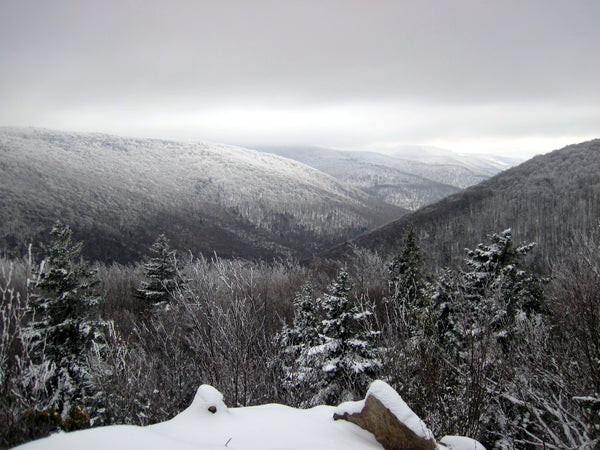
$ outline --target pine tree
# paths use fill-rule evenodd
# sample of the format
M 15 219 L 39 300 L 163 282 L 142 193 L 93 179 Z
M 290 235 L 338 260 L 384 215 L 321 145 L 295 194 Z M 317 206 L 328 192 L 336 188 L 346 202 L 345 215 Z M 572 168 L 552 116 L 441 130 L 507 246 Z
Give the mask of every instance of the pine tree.
M 408 336 L 415 333 L 420 310 L 423 306 L 425 285 L 422 270 L 422 258 L 414 229 L 410 228 L 406 234 L 401 252 L 392 261 L 389 267 L 389 277 L 388 281 L 389 289 L 389 297 L 386 298 L 389 326 L 394 334 L 399 333 Z
M 317 307 L 312 286 L 308 281 L 303 286 L 300 292 L 297 293 L 293 301 L 294 311 L 293 327 L 284 326 L 278 336 L 278 340 L 286 350 L 287 353 L 297 356 L 298 350 L 302 347 L 310 347 L 318 344 L 320 341 L 318 329 L 319 325 L 319 319 Z
M 441 344 L 449 350 L 457 351 L 473 345 L 471 341 L 491 337 L 506 350 L 509 342 L 519 333 L 519 322 L 542 312 L 544 308 L 542 285 L 545 281 L 522 267 L 523 259 L 536 244 L 530 243 L 514 248 L 511 229 L 507 229 L 501 233 L 490 236 L 490 244 L 482 243 L 472 250 L 466 249 L 465 265 L 467 269 L 455 275 L 448 271 L 444 272 L 438 279 L 432 297 L 437 324 L 438 338 Z
M 165 234 L 160 234 L 149 250 L 151 254 L 144 263 L 144 269 L 145 275 L 148 281 L 142 281 L 138 289 L 138 295 L 146 302 L 148 306 L 161 306 L 165 307 L 170 301 L 174 292 L 184 281 L 180 274 L 180 268 L 176 256 L 176 251 L 171 249 Z
M 320 325 L 322 344 L 308 349 L 308 356 L 315 366 L 321 373 L 321 379 L 317 386 L 318 390 L 312 401 L 313 404 L 336 404 L 341 401 L 354 399 L 363 394 L 381 366 L 381 362 L 374 344 L 374 338 L 379 333 L 372 331 L 367 321 L 372 312 L 365 309 L 361 311 L 356 303 L 350 300 L 349 294 L 351 287 L 348 274 L 342 270 L 328 288 L 328 292 L 318 299 L 325 316 Z
M 454 419 L 462 426 L 452 432 L 476 436 L 499 427 L 498 423 L 504 421 L 506 426 L 512 420 L 520 420 L 516 405 L 507 415 L 502 410 L 502 394 L 515 399 L 515 392 L 505 392 L 507 372 L 516 368 L 506 367 L 506 361 L 514 360 L 514 354 L 523 341 L 527 341 L 527 322 L 540 323 L 537 317 L 543 309 L 542 281 L 532 273 L 524 268 L 523 259 L 535 245 L 530 243 L 514 248 L 511 230 L 490 236 L 489 243 L 481 243 L 474 250 L 466 249 L 465 270 L 455 275 L 446 270 L 438 279 L 432 300 L 435 319 L 438 325 L 432 338 L 441 354 L 439 358 L 445 361 L 452 369 L 446 376 L 446 392 L 451 395 L 440 401 L 441 409 L 447 409 L 446 405 L 453 404 Z
M 284 325 L 281 331 L 276 337 L 277 342 L 283 350 L 282 357 L 283 383 L 295 403 L 302 404 L 316 379 L 314 371 L 310 364 L 307 350 L 320 344 L 322 340 L 319 334 L 320 317 L 312 286 L 308 281 L 296 295 L 293 301 L 294 311 L 293 323 L 291 327 Z
M 393 298 L 397 301 L 407 301 L 415 304 L 422 296 L 423 281 L 422 270 L 422 259 L 420 249 L 414 228 L 410 228 L 407 232 L 405 236 L 401 253 L 394 258 L 389 268 L 389 280 L 390 292 Z
M 516 331 L 517 323 L 520 315 L 528 316 L 532 314 L 539 313 L 543 310 L 543 295 L 542 286 L 543 280 L 521 267 L 523 258 L 533 249 L 536 243 L 528 243 L 515 248 L 513 244 L 511 228 L 499 234 L 493 234 L 490 238 L 491 244 L 480 244 L 473 250 L 466 249 L 466 256 L 465 263 L 469 270 L 464 272 L 465 298 L 470 304 L 471 310 L 475 313 L 472 326 L 477 329 L 482 329 L 484 322 L 499 340 L 505 340 Z
M 461 320 L 462 312 L 466 302 L 461 301 L 463 295 L 462 291 L 461 276 L 449 268 L 445 268 L 440 270 L 432 284 L 430 294 L 432 315 L 431 316 L 431 327 L 427 330 L 430 337 L 437 340 L 440 345 L 445 348 L 449 348 L 457 345 L 456 338 L 458 324 Z
M 88 357 L 92 348 L 102 345 L 103 328 L 106 324 L 98 318 L 97 306 L 101 299 L 93 293 L 93 288 L 97 282 L 95 273 L 81 257 L 82 243 L 72 244 L 72 230 L 67 226 L 58 221 L 51 230 L 52 241 L 48 250 L 48 254 L 36 275 L 35 286 L 37 293 L 31 297 L 28 308 L 32 318 L 25 331 L 34 362 L 33 371 L 37 370 L 37 366 L 49 365 L 52 369 L 46 383 L 46 389 L 49 395 L 47 404 L 39 406 L 43 409 L 56 409 L 64 419 L 69 418 L 69 428 L 76 428 L 86 423 L 72 424 L 75 416 L 81 422 L 85 422 L 88 412 L 93 420 L 97 418 L 99 393 L 91 383 L 91 369 Z

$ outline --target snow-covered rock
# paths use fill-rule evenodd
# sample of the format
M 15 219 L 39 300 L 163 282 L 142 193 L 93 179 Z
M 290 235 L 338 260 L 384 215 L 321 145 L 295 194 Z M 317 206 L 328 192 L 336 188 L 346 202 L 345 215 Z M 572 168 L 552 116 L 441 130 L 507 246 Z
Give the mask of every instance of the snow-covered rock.
M 370 386 L 364 400 L 342 403 L 335 409 L 334 418 L 347 420 L 363 428 L 372 433 L 380 444 L 387 450 L 394 450 L 406 448 L 436 450 L 485 450 L 484 446 L 477 441 L 466 437 L 454 436 L 446 436 L 436 445 L 434 436 L 425 423 L 417 416 L 396 391 L 383 381 L 376 380 Z
M 395 390 L 386 383 L 380 380 L 375 380 L 370 386 L 366 396 L 372 395 L 376 398 L 388 409 L 404 424 L 416 434 L 424 439 L 429 440 L 434 438 L 433 434 L 426 425 L 412 410 Z
M 334 416 L 336 420 L 343 419 L 355 424 L 372 433 L 380 444 L 387 450 L 397 450 L 408 448 L 427 450 L 433 450 L 437 447 L 433 434 L 419 417 L 410 409 L 397 392 L 384 382 L 379 380 L 372 383 L 363 401 L 342 403 L 335 411 Z

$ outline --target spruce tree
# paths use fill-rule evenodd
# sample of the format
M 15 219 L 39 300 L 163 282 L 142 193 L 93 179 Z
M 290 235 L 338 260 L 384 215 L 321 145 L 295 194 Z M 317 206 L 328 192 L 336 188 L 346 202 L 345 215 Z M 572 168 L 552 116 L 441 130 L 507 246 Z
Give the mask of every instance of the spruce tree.
M 534 323 L 540 323 L 538 315 L 543 309 L 542 281 L 524 266 L 523 259 L 534 246 L 532 243 L 514 247 L 512 233 L 509 228 L 501 233 L 490 235 L 489 242 L 479 244 L 474 250 L 466 249 L 465 270 L 455 274 L 448 271 L 442 273 L 438 279 L 432 298 L 437 326 L 432 337 L 440 354 L 439 359 L 445 361 L 451 369 L 446 375 L 445 380 L 447 397 L 440 399 L 440 410 L 451 410 L 455 421 L 462 425 L 452 432 L 476 436 L 500 426 L 499 422 L 504 422 L 503 427 L 513 420 L 520 420 L 518 407 L 508 402 L 499 401 L 504 394 L 513 399 L 519 396 L 516 392 L 503 391 L 508 386 L 505 381 L 512 378 L 508 373 L 520 371 L 518 367 L 507 366 L 506 362 L 515 359 L 515 354 L 527 339 L 527 330 Z M 511 411 L 502 411 L 505 403 L 511 406 Z
M 291 327 L 284 325 L 276 339 L 282 350 L 283 383 L 295 403 L 302 404 L 316 379 L 315 372 L 310 364 L 309 349 L 320 344 L 322 340 L 319 334 L 320 314 L 311 283 L 307 282 L 296 295 L 293 301 L 294 311 L 293 323 Z
M 316 301 L 314 297 L 313 289 L 311 284 L 307 282 L 303 286 L 300 292 L 297 293 L 293 301 L 294 311 L 294 317 L 292 327 L 285 326 L 277 337 L 287 353 L 297 356 L 298 350 L 303 347 L 310 347 L 318 344 L 320 340 L 319 335 L 319 319 Z
M 474 315 L 472 327 L 479 329 L 485 324 L 499 339 L 504 340 L 516 331 L 517 323 L 520 315 L 528 316 L 543 311 L 543 303 L 542 280 L 531 272 L 523 268 L 523 260 L 536 244 L 530 243 L 514 248 L 511 228 L 499 234 L 495 233 L 490 238 L 490 244 L 481 243 L 474 250 L 466 249 L 467 256 L 465 260 L 468 270 L 464 272 L 465 296 Z
M 414 304 L 422 297 L 423 280 L 422 269 L 422 261 L 421 252 L 414 228 L 410 228 L 406 234 L 401 252 L 392 261 L 389 268 L 389 278 L 390 292 L 393 298 L 397 301 L 407 301 Z
M 392 261 L 388 269 L 389 275 L 388 283 L 389 287 L 389 295 L 386 299 L 389 323 L 387 327 L 392 327 L 393 334 L 403 334 L 407 337 L 415 333 L 420 309 L 423 305 L 425 284 L 422 272 L 422 260 L 420 249 L 414 228 L 410 228 L 405 236 L 401 252 Z
M 350 299 L 351 285 L 348 274 L 342 270 L 328 288 L 328 292 L 318 299 L 319 303 L 324 313 L 324 318 L 320 324 L 322 344 L 308 349 L 308 355 L 322 375 L 317 386 L 318 391 L 313 398 L 312 404 L 336 404 L 342 401 L 354 399 L 362 395 L 381 367 L 381 362 L 374 342 L 377 332 L 371 330 L 367 319 L 372 313 L 365 309 L 359 309 L 358 305 Z
M 463 340 L 468 336 L 470 340 L 490 336 L 506 350 L 508 342 L 519 332 L 519 321 L 544 311 L 543 292 L 542 286 L 545 280 L 541 279 L 523 267 L 523 259 L 536 244 L 530 243 L 515 247 L 513 243 L 511 230 L 507 229 L 501 233 L 490 235 L 490 243 L 480 243 L 474 250 L 466 249 L 465 270 L 453 276 L 448 270 L 438 278 L 432 297 L 438 324 L 437 329 L 441 343 L 449 349 L 459 350 L 468 345 Z
M 99 320 L 97 306 L 101 298 L 94 294 L 93 288 L 97 282 L 94 271 L 90 269 L 86 261 L 81 257 L 82 243 L 72 243 L 72 229 L 58 221 L 51 230 L 52 239 L 47 256 L 43 261 L 34 281 L 36 292 L 30 299 L 28 306 L 31 318 L 25 333 L 34 364 L 31 371 L 45 365 L 51 368 L 50 375 L 45 381 L 48 398 L 46 405 L 37 405 L 42 409 L 58 411 L 64 419 L 70 418 L 71 423 L 77 415 L 81 423 L 67 425 L 68 429 L 85 425 L 87 413 L 91 415 L 92 420 L 97 419 L 99 393 L 92 384 L 90 361 L 88 357 L 92 348 L 102 345 L 105 322 Z
M 144 270 L 147 280 L 141 282 L 137 291 L 140 298 L 144 300 L 148 306 L 157 307 L 166 307 L 172 298 L 173 293 L 183 282 L 180 272 L 180 268 L 176 256 L 176 251 L 171 249 L 165 234 L 160 234 L 150 249 L 150 256 L 145 259 L 144 266 Z

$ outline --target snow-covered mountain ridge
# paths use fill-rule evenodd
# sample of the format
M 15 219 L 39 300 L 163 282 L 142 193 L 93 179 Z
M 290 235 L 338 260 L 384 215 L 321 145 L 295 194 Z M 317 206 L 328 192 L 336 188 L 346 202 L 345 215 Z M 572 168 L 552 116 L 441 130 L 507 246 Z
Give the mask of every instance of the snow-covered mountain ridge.
M 60 218 L 71 225 L 79 238 L 85 238 L 94 258 L 127 261 L 144 250 L 160 232 L 167 232 L 175 247 L 210 253 L 217 251 L 225 256 L 269 256 L 304 253 L 347 239 L 375 226 L 400 216 L 403 212 L 310 167 L 281 157 L 228 145 L 128 138 L 99 134 L 82 134 L 36 129 L 0 128 L 0 190 L 3 194 L 0 240 L 5 247 L 21 246 L 44 235 L 53 221 Z
M 424 205 L 432 203 L 469 186 L 476 184 L 517 163 L 514 159 L 481 155 L 461 155 L 447 150 L 425 147 L 412 147 L 366 151 L 348 151 L 314 147 L 263 147 L 262 150 L 301 162 L 329 174 L 386 202 L 411 210 L 415 210 Z
M 465 167 L 473 171 L 491 176 L 501 171 L 524 162 L 528 158 L 521 158 L 489 154 L 467 153 L 460 153 L 450 150 L 432 146 L 414 145 L 401 145 L 393 147 L 372 149 L 374 152 L 401 159 L 408 160 L 433 165 L 437 164 L 444 165 L 453 165 Z

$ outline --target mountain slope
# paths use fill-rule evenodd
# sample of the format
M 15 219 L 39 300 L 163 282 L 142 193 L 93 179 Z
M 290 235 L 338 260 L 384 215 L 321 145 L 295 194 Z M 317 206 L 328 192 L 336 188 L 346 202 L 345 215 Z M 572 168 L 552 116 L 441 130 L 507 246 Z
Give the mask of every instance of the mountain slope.
M 509 167 L 512 161 L 502 161 L 498 158 L 480 157 L 475 155 L 467 157 L 445 150 L 429 148 L 415 147 L 387 150 L 388 153 L 332 150 L 324 148 L 308 147 L 263 147 L 262 150 L 301 162 L 329 174 L 386 202 L 412 210 L 416 210 L 423 205 L 432 203 L 471 185 L 478 183 Z
M 432 262 L 446 264 L 463 258 L 465 247 L 473 248 L 489 234 L 511 228 L 516 241 L 534 241 L 538 243 L 537 253 L 541 265 L 556 257 L 563 246 L 568 245 L 569 239 L 577 234 L 594 232 L 600 216 L 600 138 L 566 147 L 548 154 L 538 156 L 462 192 L 451 196 L 358 237 L 353 243 L 359 246 L 374 249 L 390 254 L 398 250 L 404 231 L 410 226 L 414 226 L 420 236 L 424 254 Z M 348 250 L 346 245 L 329 251 L 330 256 L 338 256 Z
M 87 254 L 91 259 L 127 261 L 139 258 L 160 232 L 165 232 L 174 247 L 210 254 L 215 251 L 224 256 L 267 257 L 286 255 L 308 256 L 313 251 L 349 238 L 401 215 L 404 211 L 383 203 L 324 174 L 306 166 L 280 157 L 225 145 L 124 138 L 99 134 L 77 134 L 35 129 L 0 128 L 0 248 L 21 251 L 27 243 L 45 239 L 52 223 L 59 218 L 74 228 L 76 238 L 85 240 Z

